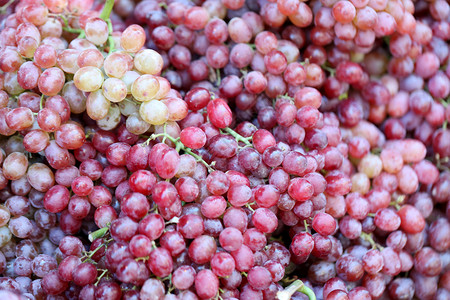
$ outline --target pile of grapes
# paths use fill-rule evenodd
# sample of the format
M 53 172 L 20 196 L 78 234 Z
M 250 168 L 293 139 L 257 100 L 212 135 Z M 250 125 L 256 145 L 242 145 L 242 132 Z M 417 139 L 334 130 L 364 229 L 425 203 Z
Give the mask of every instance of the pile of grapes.
M 450 4 L 445 0 L 7 0 L 0 0 L 0 300 L 50 300 L 71 299 L 94 300 L 234 300 L 371 300 L 446 300 L 450 299 L 450 81 Z

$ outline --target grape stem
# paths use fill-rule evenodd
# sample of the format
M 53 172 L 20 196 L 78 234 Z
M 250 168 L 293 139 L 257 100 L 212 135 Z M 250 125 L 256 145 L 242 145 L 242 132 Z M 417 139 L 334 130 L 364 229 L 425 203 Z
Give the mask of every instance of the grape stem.
M 108 38 L 109 48 L 109 53 L 111 53 L 115 50 L 115 46 L 114 39 L 112 36 L 113 28 L 112 29 L 112 24 L 110 19 L 107 20 L 109 34 Z
M 114 0 L 106 0 L 105 4 L 100 15 L 100 18 L 104 20 L 104 21 L 108 21 L 114 5 Z
M 173 217 L 173 218 L 166 222 L 165 221 L 165 225 L 173 224 L 177 224 L 178 223 L 180 219 L 177 217 Z
M 305 218 L 304 223 L 305 231 L 308 233 L 310 233 L 309 227 L 306 219 Z
M 326 63 L 321 66 L 322 68 L 330 73 L 330 76 L 334 76 L 336 71 L 335 69 L 331 67 L 327 64 Z
M 444 171 L 448 171 L 450 169 L 444 165 L 449 162 L 450 158 L 448 157 L 441 158 L 439 154 L 440 153 L 436 153 L 435 157 L 436 163 L 436 167 L 440 170 Z M 444 124 L 445 125 L 444 130 L 446 129 L 446 120 Z
M 248 203 L 244 205 L 246 206 L 244 207 L 247 207 L 250 211 L 255 212 L 255 210 L 250 206 L 254 204 L 255 203 Z
M 79 28 L 73 28 L 69 26 L 67 18 L 62 14 L 60 14 L 59 17 L 63 20 L 64 26 L 61 28 L 65 31 L 72 33 L 77 33 L 81 36 L 83 33 L 84 35 L 84 30 Z
M 6 13 L 7 8 L 16 1 L 14 0 L 9 0 L 8 3 L 7 3 L 3 6 L 0 8 L 0 14 L 2 14 Z
M 95 253 L 103 247 L 107 248 L 107 243 L 109 243 L 109 241 L 105 241 L 107 242 L 101 244 L 95 249 L 91 251 L 87 252 L 85 252 L 83 262 L 90 260 Z
M 98 278 L 97 282 L 95 284 L 96 287 L 100 281 L 108 271 L 107 269 L 99 269 L 103 271 L 102 272 Z
M 369 242 L 373 249 L 379 248 L 380 250 L 385 249 L 380 245 L 378 244 L 374 241 L 372 236 L 371 235 L 364 232 L 362 232 L 360 236 L 361 238 L 362 239 L 368 242 Z
M 228 127 L 227 127 L 222 130 L 229 134 L 235 138 L 237 142 L 242 142 L 246 144 L 247 146 L 251 146 L 252 144 L 250 143 L 251 137 L 246 138 L 239 134 L 235 131 Z
M 41 111 L 43 108 L 43 104 L 44 96 L 42 93 L 39 106 L 40 108 Z
M 204 161 L 202 157 L 195 153 L 191 149 L 187 147 L 183 144 L 182 143 L 179 138 L 176 139 L 166 133 L 163 133 L 159 134 L 152 134 L 144 144 L 148 145 L 150 141 L 162 136 L 165 138 L 169 139 L 173 144 L 174 142 L 177 152 L 181 150 L 188 154 L 192 156 L 199 162 L 203 164 L 207 168 L 210 173 L 214 171 L 214 169 L 205 161 Z
M 200 162 L 205 165 L 205 166 L 211 174 L 214 170 L 206 161 L 204 161 L 202 157 L 194 153 L 191 149 L 186 147 L 183 145 L 181 149 L 185 152 L 189 154 L 195 158 L 198 162 Z M 181 142 L 180 143 L 181 145 Z
M 395 207 L 398 211 L 401 208 L 400 205 L 405 199 L 405 195 L 401 195 L 394 201 L 390 202 L 390 205 Z
M 246 67 L 243 68 L 241 68 L 240 71 L 240 73 L 243 75 L 239 78 L 242 80 L 244 80 L 246 75 L 248 74 L 248 68 Z
M 343 100 L 348 98 L 348 92 L 344 92 L 346 93 L 341 93 L 343 94 L 339 95 L 338 100 Z
M 64 25 L 63 30 L 71 33 L 77 33 L 81 35 L 84 31 L 81 29 L 77 29 L 66 26 L 65 27 Z
M 144 262 L 148 260 L 149 258 L 149 256 L 145 256 L 147 257 L 139 257 L 134 259 L 137 261 L 144 261 Z
M 90 233 L 88 237 L 91 242 L 98 238 L 100 238 L 102 237 L 108 232 L 109 228 L 110 227 L 104 227 Z
M 311 300 L 316 300 L 316 297 L 313 291 L 308 287 L 300 280 L 296 280 L 285 289 L 284 290 L 277 293 L 277 299 L 280 300 L 290 300 L 292 295 L 297 291 L 302 293 L 306 295 Z
M 220 69 L 216 69 L 216 76 L 217 82 L 217 86 L 220 86 L 221 82 L 221 80 Z

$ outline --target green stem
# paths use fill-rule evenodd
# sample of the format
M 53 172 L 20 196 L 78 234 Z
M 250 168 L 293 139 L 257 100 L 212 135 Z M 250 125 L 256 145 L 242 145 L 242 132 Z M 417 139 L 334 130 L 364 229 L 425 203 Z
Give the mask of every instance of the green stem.
M 384 248 L 383 247 L 375 242 L 373 239 L 372 235 L 368 234 L 364 232 L 362 232 L 360 236 L 362 239 L 370 243 L 373 249 L 379 248 L 380 250 Z
M 9 0 L 8 3 L 7 3 L 0 8 L 0 14 L 2 14 L 6 13 L 7 8 L 12 4 L 13 4 L 15 0 Z
M 189 148 L 184 146 L 179 139 L 176 139 L 171 136 L 167 134 L 163 133 L 164 134 L 159 134 L 164 136 L 176 145 L 177 152 L 178 151 L 182 150 L 192 156 L 199 162 L 200 162 L 206 166 L 209 172 L 213 172 L 214 171 L 207 162 L 203 160 L 203 158 L 195 153 Z
M 40 105 L 39 106 L 41 111 L 43 109 L 43 105 L 44 95 L 42 95 L 40 101 Z
M 149 258 L 149 256 L 145 256 L 147 257 L 139 257 L 134 259 L 137 261 L 144 261 L 144 262 L 148 260 Z
M 404 204 L 403 203 L 405 199 L 405 195 L 402 195 L 398 196 L 396 200 L 391 202 L 390 201 L 390 205 L 395 207 L 398 211 L 401 207 L 400 204 Z
M 167 130 L 167 123 L 164 123 L 163 130 L 164 134 L 165 134 L 167 133 L 166 128 Z M 165 143 L 166 139 L 166 135 L 165 135 L 162 141 L 162 143 Z M 179 152 L 179 149 L 177 149 L 177 152 Z
M 177 224 L 179 222 L 179 218 L 177 217 L 173 217 L 173 218 L 166 222 L 165 221 L 165 225 L 173 224 Z
M 399 210 L 401 208 L 399 204 L 397 202 L 394 201 L 390 202 L 389 206 L 390 204 L 390 206 L 394 206 L 396 210 Z
M 308 224 L 306 219 L 305 218 L 304 223 L 305 231 L 309 233 L 310 232 Z
M 63 20 L 64 25 L 62 29 L 65 31 L 72 33 L 77 33 L 81 36 L 83 33 L 84 35 L 84 30 L 79 28 L 73 28 L 69 26 L 67 18 L 63 15 L 62 14 L 58 16 Z
M 109 228 L 110 227 L 104 227 L 90 233 L 88 237 L 91 242 L 98 238 L 100 238 L 102 237 L 108 232 Z
M 153 140 L 157 139 L 159 137 L 164 136 L 165 138 L 166 134 L 164 133 L 160 133 L 162 134 L 153 134 L 149 137 L 147 139 L 144 143 L 141 144 L 148 146 L 146 145 L 149 145 L 150 141 Z
M 109 53 L 113 53 L 111 52 L 115 51 L 115 47 L 114 38 L 112 37 L 113 27 L 112 29 L 112 24 L 110 19 L 107 20 L 107 21 L 109 33 L 108 41 L 109 45 Z
M 77 33 L 81 35 L 83 32 L 84 34 L 84 30 L 80 29 L 77 29 L 66 26 L 65 27 L 64 25 L 63 30 L 71 33 Z
M 335 69 L 331 67 L 326 64 L 324 64 L 320 67 L 323 67 L 321 68 L 329 72 L 330 74 L 330 76 L 334 76 L 336 71 Z
M 68 26 L 68 21 L 66 17 L 62 14 L 61 15 L 57 15 L 63 20 L 65 26 L 68 27 L 69 25 Z
M 192 151 L 191 149 L 183 146 L 184 148 L 183 150 L 187 153 L 194 157 L 197 161 L 202 163 L 207 168 L 210 173 L 214 171 L 214 170 L 207 162 L 203 160 L 203 158 L 193 152 Z
M 246 206 L 244 207 L 247 207 L 250 211 L 255 212 L 255 211 L 251 206 L 253 203 L 252 204 L 248 203 L 244 205 Z
M 300 62 L 300 65 L 305 66 L 305 65 L 309 65 L 310 63 L 308 58 L 307 58 L 302 62 Z
M 172 278 L 172 274 L 169 274 L 169 275 L 165 277 L 160 279 L 162 281 L 164 281 L 169 280 L 169 282 Z
M 95 284 L 96 287 L 100 281 L 108 271 L 107 269 L 103 269 L 101 274 L 98 278 L 98 279 Z
M 111 241 L 109 240 L 108 240 L 98 246 L 97 248 L 91 251 L 87 252 L 84 253 L 84 257 L 82 261 L 84 262 L 90 260 L 94 254 L 102 248 L 105 247 L 106 250 L 107 244 Z
M 339 94 L 338 100 L 343 100 L 348 98 L 348 93 L 346 92 L 342 94 L 340 96 Z
M 217 86 L 220 86 L 221 80 L 220 69 L 216 69 L 216 76 L 217 82 Z
M 246 144 L 247 146 L 251 146 L 252 145 L 249 140 L 251 140 L 251 137 L 247 138 L 245 138 L 230 128 L 228 127 L 227 127 L 223 129 L 223 130 L 235 138 L 237 142 L 242 142 Z
M 248 73 L 248 69 L 249 68 L 245 67 L 241 69 L 240 68 L 241 75 L 242 73 L 241 80 L 244 80 L 245 77 Z
M 277 293 L 277 299 L 282 300 L 290 300 L 292 295 L 297 291 L 302 293 L 306 295 L 311 300 L 316 300 L 316 297 L 313 291 L 313 290 L 308 287 L 300 280 L 296 280 L 284 290 Z
M 195 153 L 189 148 L 185 146 L 182 143 L 179 138 L 176 139 L 166 133 L 162 133 L 158 134 L 153 134 L 148 138 L 146 142 L 142 143 L 148 145 L 150 141 L 162 136 L 166 139 L 166 138 L 175 144 L 175 148 L 177 152 L 181 151 L 181 150 L 188 154 L 192 156 L 199 162 L 203 164 L 207 168 L 209 172 L 213 172 L 214 170 L 207 162 L 203 160 L 203 158 Z
M 106 21 L 110 18 L 110 15 L 112 11 L 114 4 L 114 0 L 106 0 L 106 2 L 100 15 L 100 18 Z

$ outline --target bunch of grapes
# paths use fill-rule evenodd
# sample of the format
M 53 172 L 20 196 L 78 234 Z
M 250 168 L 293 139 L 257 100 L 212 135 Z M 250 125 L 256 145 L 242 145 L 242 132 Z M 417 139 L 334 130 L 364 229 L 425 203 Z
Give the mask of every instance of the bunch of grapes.
M 450 299 L 450 130 L 446 128 L 450 117 L 450 7 L 447 1 L 355 0 L 300 1 L 296 0 L 166 0 L 20 0 L 0 1 L 0 263 L 0 295 L 8 299 L 140 299 L 144 300 L 233 299 L 251 300 L 333 299 Z

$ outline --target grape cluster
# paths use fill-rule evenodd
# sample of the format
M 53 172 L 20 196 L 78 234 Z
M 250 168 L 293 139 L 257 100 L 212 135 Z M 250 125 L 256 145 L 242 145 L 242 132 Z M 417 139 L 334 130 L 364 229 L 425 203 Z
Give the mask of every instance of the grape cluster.
M 446 125 L 450 120 L 450 6 L 447 1 L 375 0 L 210 0 L 202 1 L 180 0 L 0 0 L 0 245 L 0 295 L 7 299 L 106 299 L 179 300 L 212 299 L 272 300 L 307 299 L 341 300 L 400 299 L 440 300 L 450 298 L 450 132 Z

